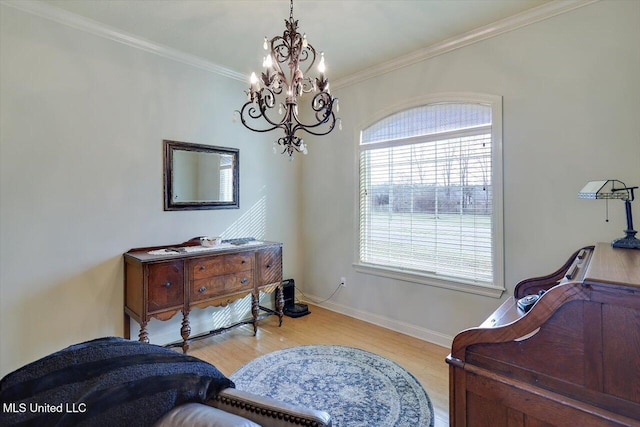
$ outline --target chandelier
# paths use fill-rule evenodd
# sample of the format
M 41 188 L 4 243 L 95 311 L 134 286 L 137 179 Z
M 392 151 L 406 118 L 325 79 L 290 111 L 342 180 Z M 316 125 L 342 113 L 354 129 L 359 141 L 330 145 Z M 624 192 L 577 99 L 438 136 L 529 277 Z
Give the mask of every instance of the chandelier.
M 329 83 L 325 73 L 324 53 L 320 51 L 317 69 L 318 77 L 308 76 L 311 69 L 318 58 L 318 52 L 307 41 L 306 35 L 298 33 L 298 21 L 293 19 L 293 0 L 291 0 L 289 20 L 284 19 L 286 28 L 282 36 L 277 36 L 269 40 L 265 37 L 263 46 L 267 53 L 263 60 L 263 70 L 259 78 L 252 72 L 250 79 L 250 87 L 247 92 L 247 101 L 240 110 L 234 111 L 234 119 L 239 115 L 243 125 L 254 132 L 267 132 L 281 128 L 285 134 L 273 143 L 274 154 L 281 150 L 282 154 L 287 153 L 291 159 L 295 151 L 307 154 L 308 149 L 302 138 L 296 135 L 301 131 L 320 136 L 330 133 L 336 125 L 341 129 L 341 120 L 333 113 L 339 111 L 338 100 L 330 94 Z M 299 99 L 305 94 L 311 94 L 310 107 L 312 111 L 304 119 L 300 117 L 298 107 Z

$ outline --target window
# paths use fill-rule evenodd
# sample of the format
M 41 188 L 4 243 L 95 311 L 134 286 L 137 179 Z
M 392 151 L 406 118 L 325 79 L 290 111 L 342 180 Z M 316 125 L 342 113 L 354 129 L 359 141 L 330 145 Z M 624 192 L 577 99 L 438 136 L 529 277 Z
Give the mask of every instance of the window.
M 503 289 L 502 268 L 501 99 L 496 96 L 470 99 L 439 100 L 392 114 L 364 129 L 360 133 L 359 258 L 356 268 L 361 271 L 499 297 Z
M 219 173 L 220 183 L 220 191 L 219 200 L 224 201 L 228 201 L 233 200 L 233 169 L 234 161 L 233 156 L 220 156 L 220 169 Z

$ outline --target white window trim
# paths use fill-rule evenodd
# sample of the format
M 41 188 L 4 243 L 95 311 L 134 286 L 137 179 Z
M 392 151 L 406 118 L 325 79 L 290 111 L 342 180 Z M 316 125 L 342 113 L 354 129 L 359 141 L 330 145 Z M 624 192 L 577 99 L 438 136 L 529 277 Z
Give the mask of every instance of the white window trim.
M 503 191 L 502 96 L 463 92 L 461 93 L 441 93 L 417 98 L 401 104 L 395 105 L 379 112 L 355 128 L 354 140 L 356 145 L 354 160 L 355 182 L 359 183 L 360 165 L 360 132 L 368 127 L 390 115 L 412 108 L 439 102 L 451 102 L 480 103 L 489 104 L 492 109 L 492 157 L 493 213 L 492 217 L 494 234 L 493 286 L 481 285 L 470 282 L 465 282 L 459 279 L 449 280 L 426 273 L 376 265 L 360 262 L 360 252 L 359 248 L 360 234 L 360 196 L 359 191 L 355 191 L 354 225 L 356 223 L 354 241 L 354 267 L 356 272 L 458 291 L 496 298 L 500 298 L 505 291 L 504 282 Z

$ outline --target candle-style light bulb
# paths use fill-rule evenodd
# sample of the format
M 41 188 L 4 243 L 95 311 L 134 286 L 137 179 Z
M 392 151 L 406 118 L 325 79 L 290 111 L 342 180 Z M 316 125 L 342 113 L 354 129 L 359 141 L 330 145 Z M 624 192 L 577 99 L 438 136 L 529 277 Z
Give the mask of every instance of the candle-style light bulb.
M 261 88 L 260 83 L 257 76 L 255 72 L 252 72 L 251 76 L 250 77 L 250 93 L 253 98 L 254 91 L 255 92 L 260 92 Z
M 268 40 L 266 36 L 265 35 L 263 46 L 264 50 L 268 50 Z
M 267 68 L 271 68 L 273 64 L 272 58 L 271 55 L 267 55 L 264 61 L 264 66 Z
M 338 99 L 335 99 L 336 112 L 339 112 L 340 108 L 339 104 Z
M 318 65 L 318 70 L 322 75 L 326 70 L 326 68 L 324 58 L 324 54 L 325 53 L 321 52 L 321 57 L 320 61 Z
M 302 47 L 305 48 L 308 46 L 308 42 L 307 40 L 306 33 L 304 33 L 303 36 L 302 43 Z

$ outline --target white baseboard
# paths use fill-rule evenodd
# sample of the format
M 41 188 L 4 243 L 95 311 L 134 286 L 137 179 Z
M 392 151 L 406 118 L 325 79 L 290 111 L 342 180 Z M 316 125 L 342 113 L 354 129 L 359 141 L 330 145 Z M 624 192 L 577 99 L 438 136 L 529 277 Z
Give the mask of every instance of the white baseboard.
M 299 298 L 302 302 L 319 306 L 326 309 L 401 333 L 447 348 L 451 348 L 453 337 L 418 326 L 383 316 L 373 314 L 344 305 L 332 302 L 316 303 L 311 300 L 321 300 L 321 298 L 311 295 L 305 295 L 307 298 Z M 180 340 L 179 332 L 181 316 L 179 312 L 174 318 L 167 322 L 151 321 L 155 324 L 149 326 L 153 329 L 149 338 L 152 343 L 162 345 Z M 220 326 L 211 321 L 210 316 L 192 316 L 191 323 L 192 335 L 205 332 Z M 139 325 L 132 321 L 132 328 L 131 335 L 134 340 L 137 336 Z
M 318 304 L 310 300 L 321 300 L 321 298 L 306 294 L 306 298 L 300 298 L 303 302 L 319 306 L 323 308 L 379 326 L 417 338 L 447 348 L 451 348 L 453 337 L 421 327 L 394 319 L 363 311 L 344 305 L 332 302 L 326 302 Z

